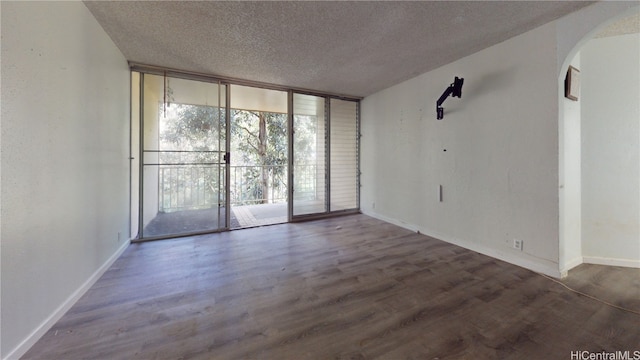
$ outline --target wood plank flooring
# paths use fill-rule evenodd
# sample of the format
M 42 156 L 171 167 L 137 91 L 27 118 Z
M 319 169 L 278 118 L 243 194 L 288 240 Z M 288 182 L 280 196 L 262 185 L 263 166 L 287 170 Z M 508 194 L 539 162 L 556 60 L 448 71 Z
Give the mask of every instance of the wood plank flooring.
M 196 237 L 133 244 L 102 277 L 26 355 L 24 359 L 458 359 L 570 359 L 572 350 L 598 351 L 640 350 L 640 316 L 617 309 L 570 291 L 559 284 L 533 272 L 361 215 L 356 215 L 311 222 L 271 226 Z M 564 282 L 612 302 L 640 311 L 640 270 L 582 265 Z

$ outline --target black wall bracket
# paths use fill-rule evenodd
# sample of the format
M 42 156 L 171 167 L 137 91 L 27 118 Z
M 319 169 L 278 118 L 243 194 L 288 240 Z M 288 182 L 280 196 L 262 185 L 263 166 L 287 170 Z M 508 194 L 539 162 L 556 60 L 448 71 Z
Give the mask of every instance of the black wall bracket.
M 444 108 L 441 106 L 450 94 L 451 96 L 461 98 L 461 91 L 464 80 L 463 78 L 454 77 L 454 83 L 450 84 L 448 88 L 444 92 L 437 101 L 437 120 L 443 119 L 444 112 Z

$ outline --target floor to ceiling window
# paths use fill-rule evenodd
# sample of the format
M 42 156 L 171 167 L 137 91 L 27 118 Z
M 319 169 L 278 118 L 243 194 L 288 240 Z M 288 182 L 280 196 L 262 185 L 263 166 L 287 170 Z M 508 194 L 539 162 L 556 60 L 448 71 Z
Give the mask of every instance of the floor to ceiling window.
M 132 71 L 131 199 L 132 215 L 132 233 L 139 239 L 154 239 L 281 223 L 293 220 L 358 211 L 359 172 L 358 165 L 359 122 L 358 111 L 359 101 L 318 94 L 301 93 L 279 88 L 272 89 L 235 84 L 208 77 L 155 70 L 151 71 Z
M 359 127 L 358 102 L 334 98 L 294 93 L 292 97 L 293 120 L 292 129 L 292 163 L 293 192 L 292 217 L 297 218 L 342 212 L 358 211 L 359 175 L 358 153 L 359 145 Z
M 329 144 L 330 178 L 329 186 L 330 192 L 329 211 L 342 211 L 358 208 L 358 188 L 359 184 L 358 147 L 359 132 L 358 125 L 358 103 L 337 99 L 330 99 L 330 140 Z

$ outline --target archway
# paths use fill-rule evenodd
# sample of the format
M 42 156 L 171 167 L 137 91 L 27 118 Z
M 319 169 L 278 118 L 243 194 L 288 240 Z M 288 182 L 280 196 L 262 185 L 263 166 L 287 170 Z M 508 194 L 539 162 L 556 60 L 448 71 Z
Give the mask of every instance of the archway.
M 592 26 L 581 39 L 573 40 L 575 44 L 564 58 L 558 78 L 559 100 L 559 174 L 560 252 L 559 265 L 561 274 L 566 275 L 570 269 L 584 262 L 609 265 L 640 267 L 640 217 L 638 213 L 640 206 L 639 149 L 640 137 L 638 107 L 640 97 L 639 80 L 640 35 L 637 30 L 632 36 L 624 27 L 637 26 L 640 7 L 634 6 L 602 19 L 592 19 Z M 584 70 L 581 74 L 582 96 L 575 102 L 564 97 L 565 76 L 570 65 L 580 69 L 582 64 Z M 607 36 L 592 40 L 604 30 L 611 29 L 612 24 L 616 25 Z

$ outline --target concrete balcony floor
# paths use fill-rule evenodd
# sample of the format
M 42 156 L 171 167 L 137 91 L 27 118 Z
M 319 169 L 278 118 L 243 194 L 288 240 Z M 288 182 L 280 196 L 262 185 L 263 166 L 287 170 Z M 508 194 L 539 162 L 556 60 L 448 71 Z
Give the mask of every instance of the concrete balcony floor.
M 177 235 L 198 232 L 215 231 L 225 227 L 225 208 L 216 208 L 209 209 L 176 211 L 167 213 L 159 213 L 145 226 L 143 234 L 145 238 L 162 236 Z M 276 224 L 285 223 L 288 221 L 287 212 L 287 203 L 278 203 L 274 204 L 264 204 L 233 206 L 231 208 L 230 221 L 230 228 L 234 229 Z

